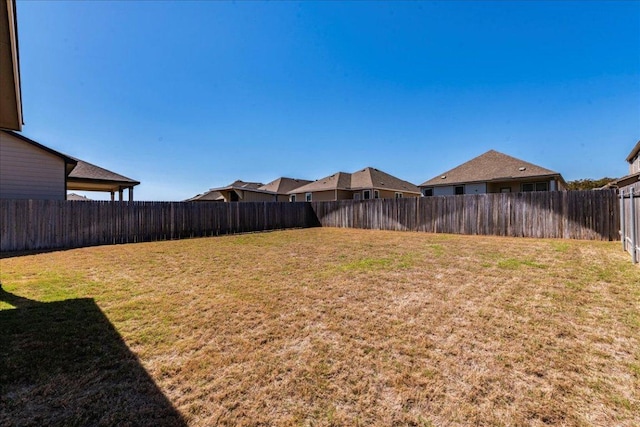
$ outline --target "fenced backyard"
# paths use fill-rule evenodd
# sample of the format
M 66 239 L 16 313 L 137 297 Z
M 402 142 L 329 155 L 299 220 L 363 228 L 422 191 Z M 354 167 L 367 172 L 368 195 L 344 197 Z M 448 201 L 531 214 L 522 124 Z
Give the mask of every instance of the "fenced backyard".
M 634 193 L 634 189 L 632 188 L 626 191 L 620 190 L 620 237 L 622 244 L 624 250 L 630 253 L 633 264 L 640 262 L 640 194 Z
M 294 228 L 307 228 L 316 226 L 478 235 L 613 241 L 619 239 L 621 203 L 614 190 L 602 191 L 586 191 L 491 194 L 375 200 L 299 203 L 277 202 L 222 203 L 210 202 L 88 202 L 0 200 L 0 251 L 7 252 L 53 249 L 177 239 Z

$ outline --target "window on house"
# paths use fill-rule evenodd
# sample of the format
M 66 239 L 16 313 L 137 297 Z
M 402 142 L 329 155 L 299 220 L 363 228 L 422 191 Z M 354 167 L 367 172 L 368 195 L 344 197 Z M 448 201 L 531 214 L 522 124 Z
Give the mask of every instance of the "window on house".
M 353 195 L 354 200 L 360 200 L 361 198 L 361 194 L 359 192 L 355 192 Z
M 523 183 L 522 186 L 522 191 L 524 192 L 539 191 L 548 191 L 548 183 L 546 182 L 539 182 L 537 183 Z
M 292 195 L 290 195 L 290 202 L 296 202 L 296 195 L 294 194 Z
M 312 200 L 312 193 L 305 193 L 305 199 L 307 202 L 311 202 Z
M 464 194 L 464 186 L 456 186 L 454 189 L 454 194 L 456 195 L 460 195 Z
M 427 197 L 433 196 L 433 188 L 426 188 L 424 189 L 423 190 L 423 194 L 426 198 Z
M 395 198 L 398 199 L 403 197 L 403 193 L 399 192 L 395 192 Z
M 374 199 L 379 199 L 380 197 L 379 192 L 378 190 L 374 190 Z
M 545 182 L 539 182 L 541 183 L 536 183 L 535 186 L 536 191 L 548 191 L 548 184 Z
M 509 193 L 511 192 L 511 188 L 509 187 L 502 187 L 501 189 L 500 187 L 500 192 L 503 193 Z
M 366 200 L 370 199 L 371 198 L 371 194 L 370 190 L 364 190 L 363 193 L 363 199 Z

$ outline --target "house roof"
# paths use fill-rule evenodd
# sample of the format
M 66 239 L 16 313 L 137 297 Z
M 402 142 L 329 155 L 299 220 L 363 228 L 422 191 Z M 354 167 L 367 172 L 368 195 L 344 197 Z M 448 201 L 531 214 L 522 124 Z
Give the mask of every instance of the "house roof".
M 66 166 L 66 173 L 68 176 L 77 164 L 78 160 L 74 158 L 52 149 L 20 134 L 16 132 L 5 130 L 1 130 L 0 132 L 4 132 L 6 134 L 16 138 L 24 142 L 44 151 L 54 155 L 60 158 L 65 162 Z
M 215 188 L 211 188 L 210 191 L 226 191 L 235 189 L 244 190 L 257 190 L 265 184 L 257 182 L 246 182 L 241 180 L 237 180 L 227 186 Z
M 555 176 L 564 181 L 559 173 L 499 152 L 494 150 L 489 151 L 437 176 L 421 184 L 420 187 L 429 186 L 441 186 L 477 182 L 506 181 L 538 177 L 550 177 Z
M 21 87 L 20 74 L 18 33 L 16 4 L 16 0 L 2 0 L 0 3 L 0 128 L 21 131 L 23 123 Z
M 420 193 L 419 187 L 372 167 L 368 167 L 353 173 L 338 172 L 334 174 L 307 184 L 289 192 L 289 194 L 334 190 L 344 190 L 377 189 L 413 193 Z
M 211 190 L 202 194 L 198 194 L 198 195 L 184 201 L 224 201 L 224 197 L 223 196 L 219 191 Z
M 640 140 L 639 140 L 634 147 L 626 159 L 627 162 L 632 163 L 633 159 L 640 151 Z
M 75 193 L 71 193 L 67 194 L 67 200 L 70 201 L 90 201 L 93 200 L 88 198 L 85 196 L 79 195 Z
M 139 185 L 140 182 L 95 165 L 79 159 L 74 159 L 78 162 L 76 166 L 69 175 L 68 180 L 70 184 L 74 182 L 95 182 L 110 183 L 131 186 Z
M 640 181 L 640 172 L 635 172 L 637 173 L 630 174 L 615 180 L 608 183 L 602 187 L 603 189 L 612 188 L 623 188 L 636 183 Z
M 309 180 L 296 179 L 284 177 L 280 177 L 273 181 L 258 188 L 260 189 L 278 194 L 287 194 L 288 192 L 307 184 L 313 182 Z

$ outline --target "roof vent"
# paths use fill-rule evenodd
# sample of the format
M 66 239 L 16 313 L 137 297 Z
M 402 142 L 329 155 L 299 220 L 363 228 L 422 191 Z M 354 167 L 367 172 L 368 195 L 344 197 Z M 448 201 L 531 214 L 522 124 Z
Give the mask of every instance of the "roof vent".
M 446 175 L 442 175 L 441 178 L 442 179 L 446 179 Z
M 526 167 L 521 167 L 520 166 L 519 171 L 521 171 L 521 172 L 526 170 Z

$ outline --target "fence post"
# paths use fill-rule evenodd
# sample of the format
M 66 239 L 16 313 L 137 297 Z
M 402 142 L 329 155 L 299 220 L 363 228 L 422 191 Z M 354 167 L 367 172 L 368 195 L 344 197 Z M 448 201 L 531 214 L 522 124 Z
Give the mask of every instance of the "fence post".
M 626 240 L 625 219 L 626 219 L 625 214 L 624 191 L 624 189 L 620 189 L 620 230 L 622 246 L 623 251 L 626 251 Z
M 632 263 L 638 263 L 636 245 L 637 247 L 636 234 L 635 214 L 634 193 L 634 189 L 633 186 L 630 190 L 630 225 L 631 247 Z

